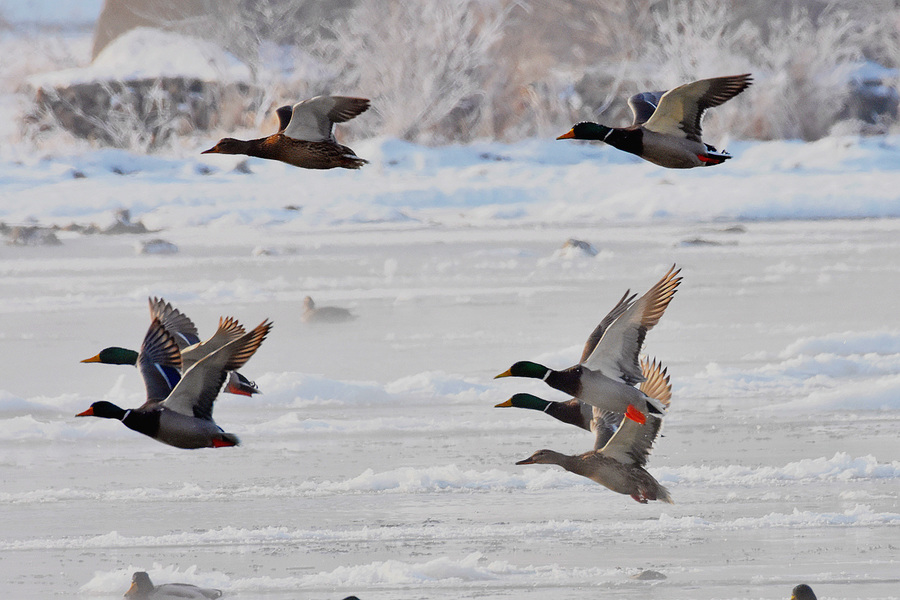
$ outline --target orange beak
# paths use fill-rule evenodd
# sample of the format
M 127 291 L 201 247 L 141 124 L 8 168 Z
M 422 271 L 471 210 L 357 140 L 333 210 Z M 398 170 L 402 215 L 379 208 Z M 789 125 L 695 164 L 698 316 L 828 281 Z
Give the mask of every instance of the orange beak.
M 132 583 L 132 584 L 129 589 L 124 595 L 126 598 L 137 595 L 138 591 L 136 583 Z
M 89 408 L 81 413 L 75 415 L 76 417 L 93 416 L 94 416 L 93 407 L 89 407 Z
M 501 407 L 513 407 L 512 400 L 508 400 L 494 406 L 498 408 Z
M 575 137 L 574 130 L 574 128 L 556 138 L 557 140 L 564 139 L 571 139 Z
M 82 363 L 97 363 L 101 362 L 100 356 L 99 354 L 95 356 L 87 359 L 86 359 L 79 361 Z

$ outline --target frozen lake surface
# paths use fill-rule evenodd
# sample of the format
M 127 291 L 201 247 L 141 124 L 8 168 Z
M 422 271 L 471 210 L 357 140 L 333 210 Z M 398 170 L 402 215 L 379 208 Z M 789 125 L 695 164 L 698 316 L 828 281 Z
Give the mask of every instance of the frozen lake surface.
M 231 172 L 229 159 L 142 157 L 114 151 L 82 151 L 33 159 L 8 151 L 0 165 L 0 220 L 11 224 L 105 223 L 122 207 L 157 233 L 109 236 L 59 232 L 62 246 L 0 247 L 0 348 L 4 357 L 0 401 L 0 590 L 5 598 L 120 598 L 136 570 L 148 570 L 155 582 L 180 581 L 224 589 L 227 598 L 406 599 L 505 598 L 528 599 L 784 599 L 796 583 L 808 582 L 823 599 L 900 598 L 900 327 L 896 318 L 900 285 L 900 172 L 896 140 L 835 139 L 814 143 L 731 144 L 738 158 L 717 169 L 671 172 L 590 146 L 537 142 L 428 150 L 388 139 L 353 144 L 374 162 L 358 173 L 316 173 L 253 160 L 250 175 Z M 492 408 L 518 391 L 565 399 L 539 381 L 491 378 L 517 360 L 535 359 L 560 368 L 576 362 L 586 336 L 628 288 L 643 293 L 675 262 L 684 270 L 682 287 L 643 348 L 668 366 L 674 389 L 671 411 L 648 468 L 672 493 L 675 504 L 641 504 L 555 467 L 513 465 L 541 447 L 574 454 L 591 448 L 592 435 L 533 411 Z M 142 385 L 136 369 L 78 363 L 108 345 L 138 346 L 149 323 L 146 301 L 153 294 L 174 302 L 208 337 L 223 314 L 252 326 L 271 317 L 275 330 L 243 370 L 265 393 L 255 398 L 220 395 L 214 418 L 244 441 L 238 448 L 188 451 L 167 447 L 109 420 L 73 418 L 97 399 L 133 408 L 142 402 Z M 355 312 L 351 323 L 307 326 L 299 320 L 305 295 Z M 137 255 L 135 243 L 161 237 L 179 247 L 175 255 Z M 569 237 L 591 242 L 597 256 L 560 248 Z M 666 579 L 635 580 L 644 569 L 660 572 Z

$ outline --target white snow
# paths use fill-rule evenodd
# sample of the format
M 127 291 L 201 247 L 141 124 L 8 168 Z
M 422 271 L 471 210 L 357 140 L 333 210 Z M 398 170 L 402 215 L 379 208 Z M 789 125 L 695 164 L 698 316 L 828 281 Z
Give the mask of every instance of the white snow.
M 798 582 L 808 582 L 823 599 L 900 598 L 896 546 L 900 515 L 900 334 L 896 319 L 900 277 L 900 137 L 836 137 L 808 144 L 792 141 L 730 143 L 734 158 L 717 168 L 670 172 L 604 146 L 549 140 L 427 147 L 392 139 L 368 139 L 349 143 L 370 164 L 358 171 L 309 171 L 251 158 L 249 175 L 232 170 L 241 157 L 199 155 L 215 139 L 152 156 L 72 144 L 39 151 L 18 142 L 0 145 L 0 222 L 11 225 L 107 225 L 123 207 L 152 230 L 146 234 L 105 235 L 58 231 L 62 246 L 0 246 L 0 576 L 0 596 L 25 600 L 51 597 L 120 598 L 136 570 L 147 570 L 156 583 L 176 581 L 223 589 L 229 598 L 453 598 L 784 599 Z M 684 283 L 644 348 L 668 367 L 674 389 L 672 407 L 647 469 L 670 489 L 676 505 L 643 505 L 553 466 L 513 464 L 542 447 L 573 453 L 589 450 L 592 436 L 534 411 L 492 408 L 518 391 L 567 400 L 538 380 L 491 379 L 517 360 L 532 359 L 560 368 L 576 363 L 586 337 L 627 288 L 642 293 L 675 263 L 683 268 Z M 211 335 L 220 316 L 234 316 L 250 327 L 270 317 L 275 329 L 243 370 L 264 392 L 252 398 L 223 395 L 216 401 L 216 422 L 242 439 L 240 447 L 187 452 L 162 445 L 111 420 L 74 417 L 97 399 L 138 407 L 144 394 L 137 369 L 78 363 L 110 344 L 137 348 L 147 328 L 147 296 L 163 296 L 195 320 L 203 336 Z M 237 77 L 230 58 L 171 43 L 187 61 L 176 66 L 144 41 L 148 60 L 135 60 L 131 44 L 67 78 L 188 71 L 198 76 Z M 352 323 L 308 326 L 299 320 L 305 295 L 358 314 Z M 135 247 L 162 238 L 179 249 L 174 255 L 136 254 Z M 562 247 L 571 238 L 591 243 L 597 255 Z M 662 581 L 631 579 L 646 568 L 662 572 Z
M 98 82 L 152 80 L 164 77 L 180 77 L 209 82 L 247 82 L 251 80 L 250 69 L 233 56 L 213 43 L 196 38 L 148 27 L 139 27 L 126 32 L 109 43 L 88 66 L 38 74 L 28 78 L 29 84 L 35 88 L 66 87 L 78 84 Z

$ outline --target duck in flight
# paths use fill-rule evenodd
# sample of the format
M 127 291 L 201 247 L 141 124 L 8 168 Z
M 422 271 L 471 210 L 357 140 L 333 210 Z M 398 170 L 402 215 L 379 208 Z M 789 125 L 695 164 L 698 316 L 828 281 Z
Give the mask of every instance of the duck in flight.
M 340 96 L 316 96 L 293 105 L 280 107 L 276 111 L 280 123 L 278 132 L 264 138 L 249 140 L 240 140 L 232 138 L 224 138 L 211 148 L 201 153 L 239 154 L 280 161 L 295 166 L 308 169 L 327 169 L 336 168 L 357 169 L 369 162 L 357 156 L 353 150 L 337 142 L 334 136 L 334 124 L 345 122 L 366 111 L 370 105 L 370 100 L 363 98 Z
M 752 84 L 751 74 L 743 74 L 700 80 L 685 84 L 665 92 L 643 92 L 634 95 L 627 101 L 634 115 L 634 121 L 630 126 L 622 128 L 611 127 L 591 122 L 581 122 L 556 139 L 600 140 L 619 149 L 636 155 L 648 161 L 664 167 L 682 169 L 720 164 L 732 156 L 726 152 L 717 149 L 701 140 L 701 120 L 706 110 L 720 105 L 739 94 Z
M 669 503 L 673 502 L 668 490 L 663 486 L 645 469 L 652 447 L 662 424 L 662 418 L 650 415 L 643 424 L 619 416 L 617 426 L 612 425 L 617 421 L 608 419 L 614 414 L 598 410 L 594 406 L 595 424 L 595 442 L 593 450 L 579 455 L 568 455 L 546 449 L 540 450 L 528 458 L 517 462 L 516 465 L 535 464 L 556 464 L 569 471 L 592 480 L 618 493 L 629 495 L 636 501 L 645 504 L 653 499 Z M 658 362 L 648 363 L 644 361 L 642 365 L 646 378 L 641 384 L 641 392 L 658 400 L 668 406 L 671 398 L 671 384 L 664 368 Z
M 543 365 L 528 361 L 519 361 L 494 378 L 515 376 L 541 379 L 554 388 L 569 394 L 581 401 L 603 410 L 623 414 L 630 419 L 642 424 L 650 413 L 663 416 L 666 408 L 664 404 L 640 391 L 635 385 L 645 380 L 639 361 L 639 356 L 646 333 L 657 324 L 674 295 L 681 280 L 680 271 L 673 266 L 647 293 L 637 299 L 627 291 L 591 334 L 586 343 L 579 363 L 561 371 L 552 370 Z
M 186 315 L 161 298 L 154 297 L 149 299 L 151 319 L 159 318 L 163 327 L 174 339 L 181 353 L 182 364 L 180 368 L 163 365 L 155 365 L 155 371 L 144 375 L 145 385 L 149 382 L 154 384 L 153 389 L 148 388 L 148 399 L 163 400 L 179 380 L 182 372 L 204 356 L 222 345 L 222 338 L 213 337 L 205 342 L 201 342 L 196 326 Z M 96 355 L 80 362 L 125 365 L 139 365 L 139 352 L 131 349 L 116 347 L 106 347 Z M 255 383 L 236 371 L 231 371 L 223 392 L 248 396 L 260 392 Z M 234 321 L 234 326 L 241 327 Z
M 272 323 L 265 321 L 251 331 L 246 333 L 234 319 L 223 319 L 213 339 L 227 340 L 221 346 L 201 358 L 183 373 L 171 392 L 161 400 L 151 399 L 168 386 L 158 367 L 181 368 L 181 353 L 173 336 L 166 331 L 158 317 L 151 322 L 139 354 L 138 366 L 144 376 L 149 399 L 139 408 L 125 410 L 108 401 L 97 401 L 76 417 L 89 416 L 120 420 L 127 427 L 163 443 L 180 448 L 226 447 L 239 445 L 240 441 L 236 435 L 224 432 L 212 419 L 213 404 L 227 376 L 227 372 L 242 367 L 259 347 L 271 329 Z

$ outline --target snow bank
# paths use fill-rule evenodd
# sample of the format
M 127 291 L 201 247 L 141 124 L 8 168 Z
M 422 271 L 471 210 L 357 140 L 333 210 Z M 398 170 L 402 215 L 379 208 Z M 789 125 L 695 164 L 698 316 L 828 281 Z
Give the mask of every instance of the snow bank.
M 102 50 L 88 67 L 38 74 L 27 79 L 34 88 L 49 87 L 56 88 L 91 82 L 152 80 L 162 78 L 183 78 L 211 82 L 246 82 L 251 80 L 250 69 L 233 56 L 211 42 L 154 28 L 140 27 L 131 30 L 118 37 Z

